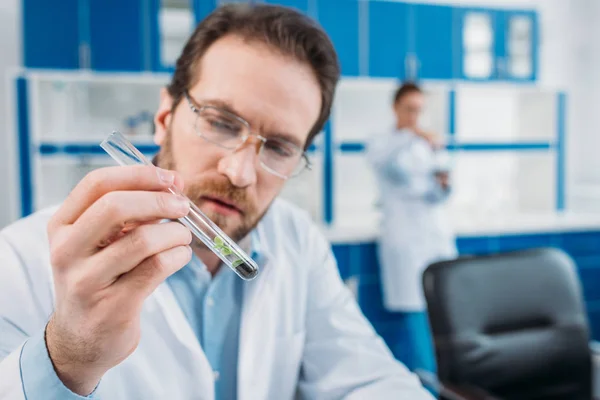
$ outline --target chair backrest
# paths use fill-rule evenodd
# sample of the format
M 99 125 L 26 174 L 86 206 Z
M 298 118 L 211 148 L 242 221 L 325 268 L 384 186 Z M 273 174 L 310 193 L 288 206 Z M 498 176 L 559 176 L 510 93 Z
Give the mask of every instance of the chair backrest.
M 570 257 L 560 250 L 545 248 L 498 255 L 464 258 L 432 264 L 423 274 L 424 292 L 428 307 L 428 313 L 435 344 L 439 378 L 442 382 L 475 385 L 505 399 L 549 400 L 554 399 L 592 399 L 592 366 L 589 345 L 589 332 L 580 285 L 574 264 Z

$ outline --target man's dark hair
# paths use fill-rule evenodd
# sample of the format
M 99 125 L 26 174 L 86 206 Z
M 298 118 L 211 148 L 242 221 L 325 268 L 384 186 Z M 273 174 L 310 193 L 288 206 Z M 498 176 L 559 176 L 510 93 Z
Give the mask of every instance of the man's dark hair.
M 411 82 L 404 82 L 395 92 L 393 104 L 396 105 L 404 96 L 409 94 L 412 93 L 422 93 L 422 89 L 415 83 Z
M 196 28 L 186 44 L 179 58 L 171 81 L 167 88 L 174 101 L 173 108 L 177 106 L 183 97 L 184 93 L 194 85 L 199 77 L 198 66 L 202 57 L 210 46 L 219 39 L 227 35 L 236 35 L 247 41 L 266 44 L 283 55 L 292 57 L 296 60 L 309 64 L 313 71 L 320 86 L 322 103 L 319 117 L 311 129 L 305 146 L 308 147 L 316 135 L 323 127 L 329 116 L 336 86 L 340 75 L 340 69 L 336 53 L 332 43 L 326 33 L 310 18 L 291 8 L 269 5 L 230 4 L 218 8 L 202 21 Z

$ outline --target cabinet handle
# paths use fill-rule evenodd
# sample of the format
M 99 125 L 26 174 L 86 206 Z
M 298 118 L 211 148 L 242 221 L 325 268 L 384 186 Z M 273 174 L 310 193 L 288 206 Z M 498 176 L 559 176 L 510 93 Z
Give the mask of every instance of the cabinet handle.
M 497 72 L 498 78 L 502 79 L 506 77 L 507 73 L 506 72 L 507 67 L 506 64 L 506 58 L 502 57 L 498 57 L 497 62 Z
M 415 54 L 410 53 L 405 56 L 405 71 L 406 79 L 412 81 L 416 80 L 419 66 L 418 67 L 419 62 L 417 59 Z
M 90 69 L 91 67 L 91 52 L 90 45 L 87 43 L 80 43 L 79 48 L 79 67 L 82 69 Z

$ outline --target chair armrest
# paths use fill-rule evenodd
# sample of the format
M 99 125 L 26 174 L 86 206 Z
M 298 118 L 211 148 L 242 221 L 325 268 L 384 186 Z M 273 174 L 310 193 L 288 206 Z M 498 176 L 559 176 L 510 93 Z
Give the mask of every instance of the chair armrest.
M 414 371 L 424 385 L 435 391 L 440 395 L 442 399 L 453 400 L 501 400 L 488 393 L 484 390 L 474 386 L 465 384 L 463 385 L 457 385 L 440 382 L 437 377 L 429 371 L 419 370 Z

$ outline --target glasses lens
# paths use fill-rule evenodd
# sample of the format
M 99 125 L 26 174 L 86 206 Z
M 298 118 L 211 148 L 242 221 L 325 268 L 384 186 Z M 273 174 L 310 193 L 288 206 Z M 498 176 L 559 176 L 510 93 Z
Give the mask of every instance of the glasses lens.
M 301 171 L 306 165 L 306 161 L 303 156 L 302 150 L 293 144 L 283 140 L 272 139 L 268 139 L 263 145 L 261 152 L 261 161 L 267 168 L 284 177 L 290 177 L 294 175 L 297 170 Z
M 196 132 L 203 137 L 208 140 L 227 148 L 234 148 L 238 145 L 240 140 L 247 133 L 247 127 L 240 121 L 233 116 L 223 111 L 211 107 L 207 107 L 199 110 L 195 125 Z

